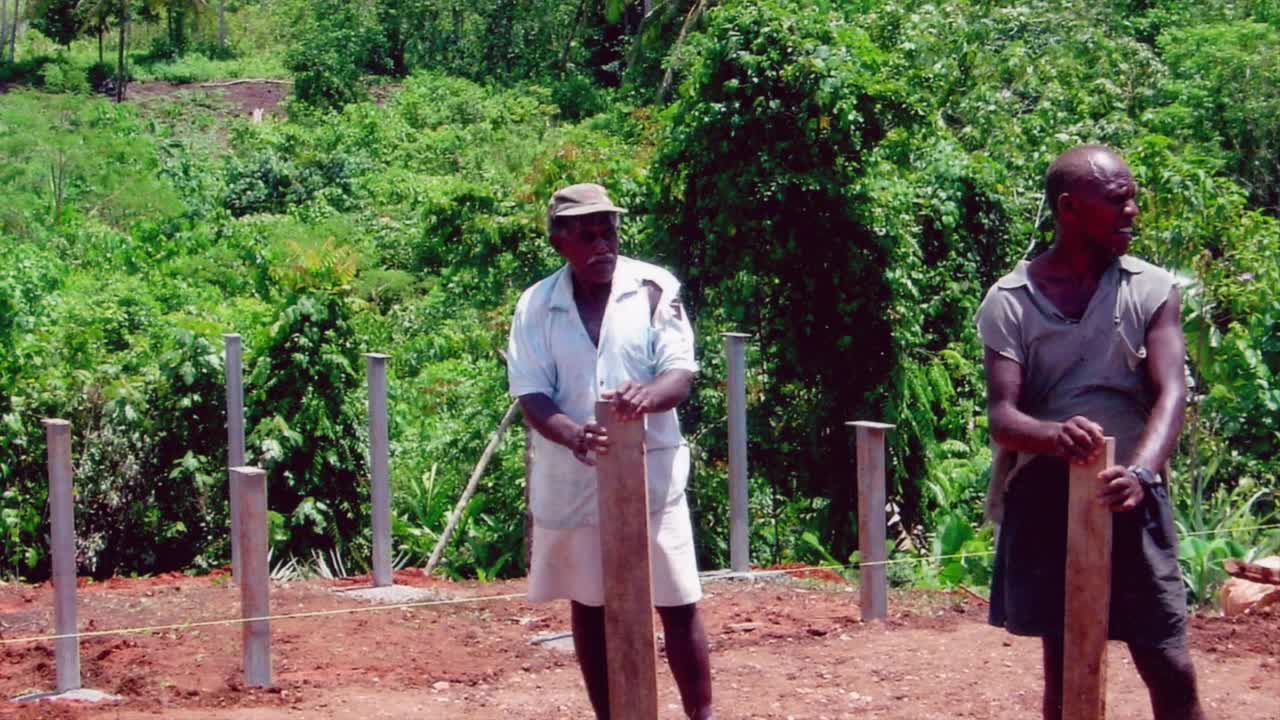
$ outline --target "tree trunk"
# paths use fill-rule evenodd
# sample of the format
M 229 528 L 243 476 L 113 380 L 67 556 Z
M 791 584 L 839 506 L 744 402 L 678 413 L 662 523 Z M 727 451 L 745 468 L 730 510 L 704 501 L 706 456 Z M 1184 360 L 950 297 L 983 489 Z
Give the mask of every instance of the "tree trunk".
M 116 102 L 123 102 L 125 98 L 127 81 L 126 54 L 126 43 L 129 20 L 129 13 L 128 0 L 121 0 L 120 6 L 121 10 L 120 28 L 118 48 L 117 82 L 116 89 Z
M 13 0 L 14 6 L 12 24 L 10 30 L 10 39 L 9 58 L 10 62 L 16 62 L 16 43 L 20 21 L 20 10 L 21 0 Z
M 226 35 L 225 12 L 225 0 L 219 0 L 218 9 L 218 50 L 225 53 L 226 47 Z
M 104 40 L 105 28 L 103 25 L 99 24 L 97 28 L 98 50 L 98 62 L 100 65 L 104 63 Z
M 8 22 L 7 7 L 7 0 L 0 0 L 0 63 L 5 59 L 5 55 L 3 51 L 3 42 L 7 35 Z
M 587 0 L 580 0 L 572 27 L 561 57 L 560 66 L 562 71 L 567 70 L 572 47 L 580 29 L 585 13 Z

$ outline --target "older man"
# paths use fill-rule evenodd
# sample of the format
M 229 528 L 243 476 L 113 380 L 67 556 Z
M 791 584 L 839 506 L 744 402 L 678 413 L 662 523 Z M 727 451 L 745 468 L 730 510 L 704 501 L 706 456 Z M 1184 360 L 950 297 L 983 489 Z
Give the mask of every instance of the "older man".
M 1186 603 L 1177 557 L 1175 530 L 1164 470 L 1183 424 L 1186 387 L 1178 291 L 1170 273 L 1126 254 L 1133 235 L 1137 188 L 1128 166 L 1113 150 L 1090 144 L 1066 151 L 1053 163 L 1046 177 L 1046 200 L 1055 220 L 1055 241 L 1047 251 L 1000 279 L 989 291 L 976 319 L 985 348 L 990 429 L 997 448 L 989 510 L 1001 524 L 991 596 L 990 621 L 1014 634 L 1043 637 L 1045 684 L 1043 717 L 1061 718 L 1065 542 L 1068 462 L 1091 462 L 1102 451 L 1104 434 L 1116 436 L 1116 464 L 1098 476 L 1098 499 L 1113 511 L 1113 564 L 1110 637 L 1128 643 L 1135 665 L 1149 690 L 1156 720 L 1200 720 L 1203 716 L 1186 639 Z
M 667 656 L 689 718 L 712 718 L 708 644 L 696 603 L 701 597 L 685 491 L 690 454 L 681 434 L 675 407 L 688 396 L 696 370 L 692 329 L 678 299 L 679 282 L 665 269 L 619 256 L 619 220 L 625 210 L 614 205 L 600 185 L 580 183 L 555 192 L 548 213 L 549 241 L 567 265 L 526 290 L 518 302 L 510 333 L 508 356 L 509 386 L 535 431 L 530 501 L 534 524 L 528 598 L 533 602 L 570 599 L 575 649 L 596 718 L 610 717 L 603 612 L 603 589 L 594 454 L 607 452 L 610 440 L 592 416 L 597 399 L 613 400 L 624 420 L 645 422 L 646 459 L 650 508 L 650 548 L 654 597 L 664 628 Z

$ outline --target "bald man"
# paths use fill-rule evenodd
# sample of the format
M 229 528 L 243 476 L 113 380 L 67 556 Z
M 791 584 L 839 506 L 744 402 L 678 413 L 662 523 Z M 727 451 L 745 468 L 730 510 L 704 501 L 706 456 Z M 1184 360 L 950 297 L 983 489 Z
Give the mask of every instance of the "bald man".
M 985 348 L 989 425 L 996 449 L 987 509 L 989 517 L 1000 524 L 989 621 L 1013 634 L 1043 637 L 1045 675 L 1043 713 L 1045 720 L 1061 719 L 1065 548 L 1069 463 L 1089 463 L 1102 452 L 1105 434 L 1116 437 L 1116 463 L 1098 476 L 1098 499 L 1113 511 L 1113 564 L 1110 637 L 1127 643 L 1138 671 L 1148 687 L 1156 720 L 1199 720 L 1203 718 L 1186 637 L 1187 615 L 1165 469 L 1183 424 L 1186 386 L 1178 290 L 1170 273 L 1127 254 L 1138 213 L 1135 182 L 1125 162 L 1106 146 L 1086 145 L 1068 150 L 1051 165 L 1045 180 L 1046 201 L 1055 222 L 1054 242 L 1046 252 L 1018 266 L 989 289 L 976 320 Z

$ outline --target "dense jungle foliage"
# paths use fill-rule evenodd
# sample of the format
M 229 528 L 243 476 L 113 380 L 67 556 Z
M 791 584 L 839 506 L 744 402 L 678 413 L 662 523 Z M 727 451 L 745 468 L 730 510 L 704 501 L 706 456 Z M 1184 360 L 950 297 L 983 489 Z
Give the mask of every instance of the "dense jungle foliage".
M 985 584 L 993 535 L 980 516 L 990 466 L 980 345 L 971 319 L 988 285 L 1049 240 L 1040 182 L 1052 157 L 1077 142 L 1106 142 L 1126 155 L 1140 183 L 1138 255 L 1177 271 L 1183 290 L 1192 401 L 1172 480 L 1186 581 L 1195 601 L 1211 601 L 1223 557 L 1249 557 L 1279 549 L 1280 346 L 1280 1 L 1267 0 L 954 1 L 647 0 L 559 3 L 542 0 L 101 0 L 7 0 L 0 40 L 0 230 L 0 576 L 47 577 L 43 417 L 73 422 L 81 570 L 94 575 L 209 569 L 228 562 L 222 333 L 244 336 L 249 461 L 269 471 L 275 562 L 361 570 L 369 552 L 363 352 L 389 353 L 394 529 L 399 561 L 423 564 L 508 401 L 500 351 L 518 292 L 558 266 L 543 229 L 546 198 L 562 183 L 599 181 L 627 208 L 623 252 L 667 264 L 685 281 L 704 372 L 681 416 L 696 457 L 690 490 L 703 568 L 725 567 L 728 551 L 723 330 L 751 332 L 748 387 L 753 560 L 759 564 L 857 561 L 852 439 L 846 419 L 889 421 L 894 580 L 926 585 Z M 518 426 L 503 441 L 441 565 L 450 576 L 492 578 L 523 573 L 524 441 Z M 141 80 L 193 83 L 235 79 L 291 79 L 293 94 L 280 113 L 255 124 L 199 87 L 131 102 Z

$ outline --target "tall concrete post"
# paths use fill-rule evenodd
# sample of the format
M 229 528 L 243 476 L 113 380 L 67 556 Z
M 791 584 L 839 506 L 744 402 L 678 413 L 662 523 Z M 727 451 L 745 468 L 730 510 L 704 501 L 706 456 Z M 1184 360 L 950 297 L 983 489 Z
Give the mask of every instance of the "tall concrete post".
M 228 449 L 227 468 L 242 467 L 245 463 L 245 449 L 241 337 L 237 334 L 224 334 Z M 228 475 L 231 524 L 232 573 L 234 582 L 241 582 L 241 557 L 239 520 L 236 510 L 239 504 L 237 496 L 237 485 Z
M 43 421 L 46 428 L 52 556 L 52 577 L 55 607 L 55 630 L 58 635 L 77 633 L 75 528 L 74 523 L 74 501 L 72 477 L 70 422 L 60 419 L 48 419 Z M 81 689 L 81 680 L 78 636 L 55 640 L 56 689 L 60 693 Z
M 886 511 L 885 458 L 884 443 L 886 431 L 895 426 L 878 422 L 859 421 L 845 423 L 856 428 L 856 451 L 857 471 L 859 550 L 861 576 L 860 599 L 861 616 L 863 620 L 877 620 L 887 618 L 887 576 L 886 567 L 887 553 L 885 545 L 887 530 Z
M 391 559 L 388 420 L 386 362 L 389 355 L 369 353 L 365 355 L 367 363 L 369 430 L 371 481 L 370 487 L 372 519 L 372 578 L 375 588 L 393 585 Z
M 726 359 L 729 463 L 730 537 L 730 565 L 733 572 L 744 573 L 750 571 L 750 544 L 748 503 L 749 499 L 747 464 L 745 355 L 746 341 L 751 335 L 731 332 L 723 333 Z
M 240 583 L 241 595 L 241 615 L 243 619 L 264 618 L 270 615 L 269 584 L 267 494 L 266 475 L 264 470 L 253 467 L 235 467 L 230 469 L 231 483 L 238 487 L 237 496 L 240 505 L 232 511 L 240 517 L 242 577 Z M 246 687 L 267 687 L 271 686 L 270 629 L 268 620 L 253 620 L 242 624 L 242 654 L 245 683 Z

